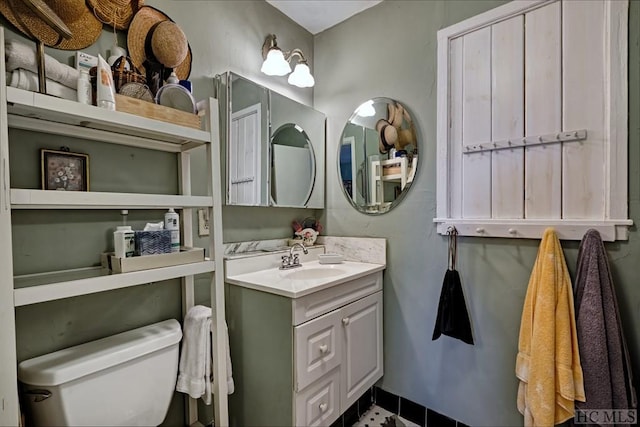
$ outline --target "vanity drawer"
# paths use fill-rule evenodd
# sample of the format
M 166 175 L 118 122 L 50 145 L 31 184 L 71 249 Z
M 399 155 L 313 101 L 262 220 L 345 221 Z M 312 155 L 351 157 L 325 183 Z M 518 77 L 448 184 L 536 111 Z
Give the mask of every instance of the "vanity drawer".
M 340 414 L 340 371 L 337 367 L 333 372 L 308 387 L 295 395 L 295 426 L 327 426 L 334 422 Z
M 292 300 L 293 306 L 293 326 L 298 325 L 350 303 L 380 290 L 382 290 L 382 271 L 379 271 L 350 281 L 345 283 Z
M 331 312 L 294 328 L 295 390 L 299 391 L 304 389 L 310 384 L 325 375 L 340 364 L 342 352 L 342 335 L 340 317 L 337 312 Z

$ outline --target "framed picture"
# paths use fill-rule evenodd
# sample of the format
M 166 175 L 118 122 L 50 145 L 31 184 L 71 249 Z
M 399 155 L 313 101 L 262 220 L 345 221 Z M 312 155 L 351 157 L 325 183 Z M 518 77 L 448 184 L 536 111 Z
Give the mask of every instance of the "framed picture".
M 41 149 L 42 189 L 47 190 L 78 191 L 89 191 L 89 156 L 84 154 L 45 149 Z

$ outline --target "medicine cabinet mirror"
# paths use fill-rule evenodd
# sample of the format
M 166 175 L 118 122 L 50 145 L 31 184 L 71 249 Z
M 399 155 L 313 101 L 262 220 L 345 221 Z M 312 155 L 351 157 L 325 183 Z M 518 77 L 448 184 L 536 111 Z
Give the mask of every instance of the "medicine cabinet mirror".
M 226 200 L 229 205 L 289 207 L 324 208 L 325 115 L 310 107 L 297 102 L 232 72 L 216 77 L 221 110 L 225 117 L 221 122 L 225 124 L 226 142 Z
M 405 105 L 395 100 L 387 98 L 374 98 L 360 105 L 347 122 L 341 135 L 338 156 L 338 166 L 343 192 L 352 205 L 361 212 L 372 215 L 385 213 L 397 205 L 410 188 L 414 180 L 418 165 L 418 139 L 411 114 Z

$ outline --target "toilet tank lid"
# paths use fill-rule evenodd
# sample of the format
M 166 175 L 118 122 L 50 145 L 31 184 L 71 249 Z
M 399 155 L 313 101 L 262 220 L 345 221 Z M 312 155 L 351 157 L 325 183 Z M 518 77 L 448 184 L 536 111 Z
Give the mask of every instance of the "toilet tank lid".
M 182 337 L 181 327 L 178 321 L 174 319 L 164 321 L 111 336 L 54 352 L 23 361 L 18 365 L 18 379 L 26 384 L 42 386 L 56 386 L 131 360 L 178 343 Z

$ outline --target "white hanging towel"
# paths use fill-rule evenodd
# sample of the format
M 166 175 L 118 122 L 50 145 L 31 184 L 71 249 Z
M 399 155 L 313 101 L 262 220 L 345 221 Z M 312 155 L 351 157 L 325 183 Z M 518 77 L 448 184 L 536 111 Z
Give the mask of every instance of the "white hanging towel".
M 183 331 L 183 337 L 176 390 L 187 394 L 194 399 L 202 397 L 205 404 L 211 405 L 212 358 L 211 321 L 212 310 L 208 307 L 199 305 L 191 308 L 185 317 Z M 228 395 L 234 392 L 234 386 L 229 348 L 228 330 L 225 322 L 224 328 L 227 364 L 227 377 Z

